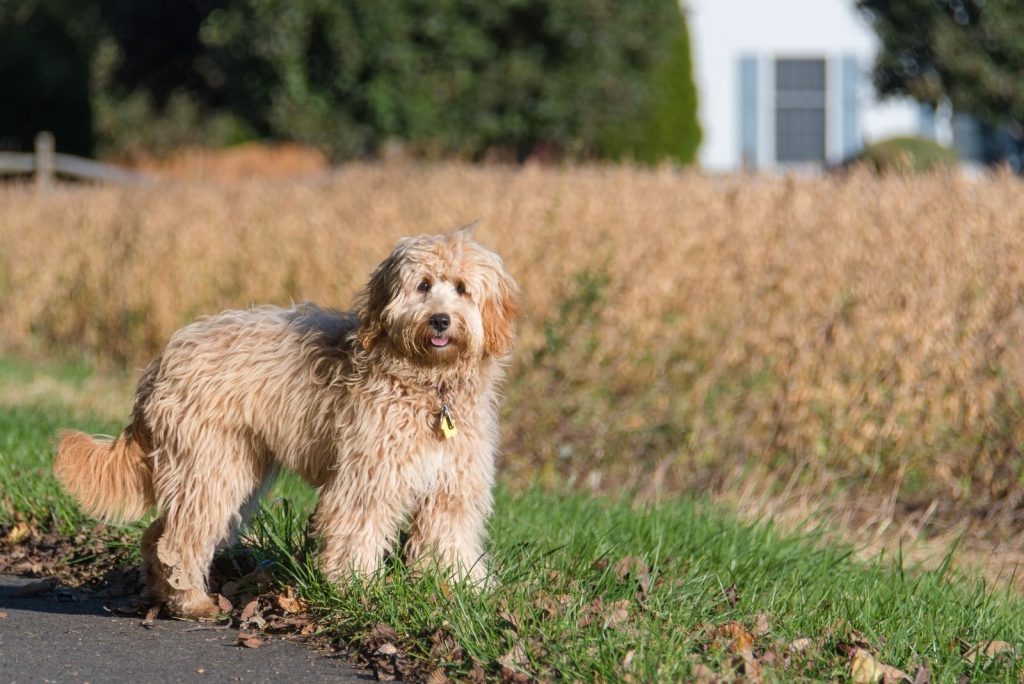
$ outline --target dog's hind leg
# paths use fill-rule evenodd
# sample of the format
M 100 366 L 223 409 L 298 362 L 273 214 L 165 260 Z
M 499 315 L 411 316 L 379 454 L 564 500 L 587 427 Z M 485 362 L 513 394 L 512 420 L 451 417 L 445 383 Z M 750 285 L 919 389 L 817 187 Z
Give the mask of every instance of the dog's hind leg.
M 196 452 L 172 455 L 165 452 L 157 462 L 164 464 L 155 472 L 154 487 L 160 517 L 146 533 L 143 546 L 147 585 L 152 598 L 165 601 L 170 611 L 176 614 L 199 619 L 216 617 L 220 611 L 209 595 L 207 587 L 210 564 L 218 545 L 226 541 L 239 522 L 243 506 L 258 488 L 267 470 L 266 462 L 249 445 L 224 437 L 214 438 L 204 435 L 192 443 L 203 447 L 201 458 Z

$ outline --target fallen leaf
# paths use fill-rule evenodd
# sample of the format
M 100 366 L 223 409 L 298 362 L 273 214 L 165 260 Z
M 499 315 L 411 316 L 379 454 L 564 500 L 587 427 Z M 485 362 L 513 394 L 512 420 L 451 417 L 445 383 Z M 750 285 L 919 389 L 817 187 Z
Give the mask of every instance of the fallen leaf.
M 437 629 L 429 638 L 431 644 L 430 653 L 431 658 L 440 661 L 461 661 L 464 655 L 464 651 L 462 647 L 454 637 L 450 633 L 443 629 Z
M 691 670 L 691 681 L 695 684 L 714 684 L 719 681 L 719 679 L 715 672 L 707 666 L 703 664 L 695 664 Z
M 593 569 L 597 572 L 603 572 L 607 569 L 610 564 L 609 558 L 600 558 L 592 565 Z
M 930 668 L 926 665 L 920 665 L 915 673 L 914 684 L 930 684 L 931 680 L 931 675 Z
M 255 599 L 247 603 L 241 612 L 240 619 L 241 622 L 248 622 L 257 614 L 259 601 Z
M 13 596 L 21 598 L 30 597 L 49 592 L 56 588 L 59 583 L 58 579 L 54 577 L 50 577 L 42 580 L 25 585 L 12 594 Z
M 32 535 L 32 528 L 24 522 L 18 522 L 10 529 L 5 538 L 8 543 L 17 544 Z
M 467 675 L 467 680 L 476 684 L 485 684 L 487 680 L 486 676 L 486 672 L 483 666 L 480 662 L 474 660 L 472 667 Z
M 762 637 L 768 635 L 770 631 L 768 615 L 764 612 L 760 612 L 755 615 L 752 633 L 757 637 Z
M 497 612 L 497 616 L 511 626 L 514 631 L 519 631 L 519 620 L 509 609 L 506 602 L 502 601 L 499 605 Z
M 393 642 L 398 640 L 398 635 L 395 629 L 385 623 L 377 623 L 361 641 L 363 647 L 369 650 L 374 650 L 382 644 L 388 642 Z
M 854 650 L 850 667 L 851 681 L 855 684 L 874 684 L 878 682 L 885 684 L 896 684 L 900 682 L 910 682 L 911 678 L 908 674 L 896 668 L 877 661 L 867 650 L 858 648 Z
M 748 651 L 752 653 L 754 641 L 754 636 L 748 631 L 738 622 L 733 621 L 722 625 L 717 628 L 717 634 L 731 640 L 730 649 L 737 654 L 741 654 Z
M 993 640 L 974 647 L 965 654 L 966 659 L 973 664 L 979 655 L 983 656 L 990 659 L 1005 654 L 1012 654 L 1014 650 L 1014 646 L 1007 642 L 998 640 Z
M 426 684 L 445 684 L 450 681 L 443 667 L 439 667 L 434 669 L 426 679 Z
M 632 668 L 633 661 L 635 657 L 635 650 L 631 649 L 626 654 L 623 659 L 622 664 L 622 669 L 629 672 Z
M 524 682 L 530 679 L 529 675 L 523 671 L 529 662 L 524 644 L 520 641 L 517 641 L 509 652 L 497 659 L 497 663 L 501 666 L 501 677 L 503 682 Z
M 856 649 L 853 654 L 850 665 L 850 671 L 851 681 L 855 684 L 873 684 L 882 680 L 882 673 L 877 663 L 871 654 L 865 650 L 861 649 Z
M 298 613 L 303 611 L 303 607 L 299 599 L 291 596 L 279 595 L 277 598 L 277 603 L 280 608 L 287 613 Z
M 396 647 L 394 643 L 388 642 L 379 646 L 375 651 L 375 655 L 381 655 L 386 656 L 395 655 L 398 651 L 397 645 Z
M 610 607 L 610 611 L 606 618 L 605 626 L 612 627 L 620 626 L 629 621 L 629 612 L 630 602 L 628 599 L 614 602 Z
M 257 634 L 245 632 L 239 632 L 236 641 L 236 645 L 251 649 L 256 649 L 261 647 L 267 643 L 268 639 Z
M 815 640 L 807 637 L 803 637 L 794 640 L 787 645 L 786 650 L 791 653 L 805 653 L 815 646 L 816 644 Z
M 161 607 L 160 605 L 149 606 L 141 623 L 142 627 L 147 627 L 154 622 L 159 614 Z
M 3 619 L 8 617 L 8 613 L 5 611 L 0 611 L 0 619 Z
M 622 581 L 630 576 L 637 578 L 643 575 L 648 575 L 650 571 L 646 563 L 642 558 L 635 556 L 626 556 L 618 561 L 614 566 L 613 570 L 618 580 Z
M 534 603 L 535 607 L 544 611 L 549 619 L 552 619 L 563 615 L 566 610 L 572 602 L 572 597 L 566 594 L 561 594 L 555 596 L 545 595 L 539 596 Z
M 221 612 L 226 614 L 231 612 L 233 608 L 233 604 L 227 598 L 220 594 L 217 594 L 217 602 L 218 608 Z
M 731 608 L 735 608 L 739 601 L 739 593 L 736 584 L 732 582 L 729 586 L 725 588 L 724 593 L 726 600 Z

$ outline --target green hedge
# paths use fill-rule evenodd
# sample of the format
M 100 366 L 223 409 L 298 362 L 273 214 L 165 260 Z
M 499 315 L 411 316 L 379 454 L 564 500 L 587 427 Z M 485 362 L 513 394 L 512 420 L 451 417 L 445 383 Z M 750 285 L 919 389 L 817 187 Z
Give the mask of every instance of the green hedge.
M 676 0 L 368 0 L 182 0 L 174 5 L 97 0 L 99 22 L 90 42 L 94 109 L 100 119 L 96 127 L 106 148 L 134 148 L 147 139 L 136 131 L 156 131 L 159 144 L 193 143 L 209 119 L 233 123 L 212 128 L 255 136 L 299 141 L 321 147 L 337 159 L 370 156 L 397 141 L 418 155 L 522 159 L 539 152 L 557 156 L 692 161 L 700 137 L 685 20 Z M 11 0 L 29 14 L 47 6 L 59 16 L 69 15 L 70 0 Z M 32 58 L 44 63 L 49 54 L 41 51 Z M 4 30 L 5 14 L 0 11 L 0 31 Z

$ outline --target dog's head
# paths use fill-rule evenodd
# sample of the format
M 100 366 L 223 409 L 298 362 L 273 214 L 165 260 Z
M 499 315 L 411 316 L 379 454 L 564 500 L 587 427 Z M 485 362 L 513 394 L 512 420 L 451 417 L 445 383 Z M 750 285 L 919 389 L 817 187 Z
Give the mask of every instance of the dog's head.
M 400 240 L 390 255 L 375 269 L 359 299 L 359 343 L 366 349 L 385 343 L 396 353 L 418 362 L 433 365 L 452 363 L 460 359 L 478 359 L 489 356 L 501 357 L 509 353 L 514 343 L 514 324 L 519 308 L 518 286 L 506 271 L 499 256 L 472 240 L 468 228 L 450 235 L 410 237 Z

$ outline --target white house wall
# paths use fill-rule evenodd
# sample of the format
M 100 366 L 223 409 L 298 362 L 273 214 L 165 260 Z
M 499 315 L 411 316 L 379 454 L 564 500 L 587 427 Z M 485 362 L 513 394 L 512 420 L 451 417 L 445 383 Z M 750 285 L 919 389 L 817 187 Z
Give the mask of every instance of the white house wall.
M 864 75 L 858 94 L 858 124 L 863 140 L 872 141 L 893 135 L 912 134 L 919 130 L 919 105 L 909 100 L 877 102 L 867 74 L 877 49 L 877 38 L 868 24 L 855 10 L 853 0 L 683 0 L 690 30 L 703 139 L 699 155 L 701 164 L 711 170 L 733 170 L 740 167 L 739 59 L 747 55 L 763 58 L 788 57 L 826 57 L 838 64 L 842 57 L 855 57 Z M 841 139 L 838 131 L 831 128 L 828 132 L 829 149 L 835 150 Z M 760 117 L 770 116 L 769 112 L 761 112 Z

